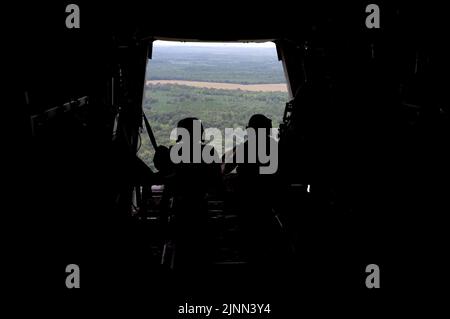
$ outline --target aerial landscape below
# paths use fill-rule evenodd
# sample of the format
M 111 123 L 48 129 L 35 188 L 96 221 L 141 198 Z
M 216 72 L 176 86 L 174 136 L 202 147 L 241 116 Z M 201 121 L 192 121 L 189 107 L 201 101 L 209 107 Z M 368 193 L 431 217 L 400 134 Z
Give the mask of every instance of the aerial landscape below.
M 273 127 L 278 127 L 281 120 L 285 104 L 289 99 L 286 82 L 282 66 L 278 60 L 275 45 L 266 47 L 258 47 L 244 46 L 228 47 L 190 46 L 184 43 L 177 46 L 158 46 L 155 42 L 152 59 L 148 61 L 143 105 L 144 111 L 150 122 L 158 144 L 167 145 L 171 144 L 169 137 L 172 129 L 176 127 L 178 121 L 186 117 L 196 117 L 203 121 L 204 127 L 214 127 L 219 129 L 240 127 L 245 128 L 251 115 L 261 113 L 272 119 Z M 152 162 L 154 151 L 144 130 L 138 155 L 153 168 Z

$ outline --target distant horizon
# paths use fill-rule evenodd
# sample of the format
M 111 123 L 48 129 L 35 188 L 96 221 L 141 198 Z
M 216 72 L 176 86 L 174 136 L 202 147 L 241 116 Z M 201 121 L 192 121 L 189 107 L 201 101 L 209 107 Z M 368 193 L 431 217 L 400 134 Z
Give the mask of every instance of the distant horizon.
M 273 42 L 255 43 L 232 43 L 228 42 L 214 43 L 163 41 L 159 40 L 154 42 L 151 60 L 148 65 L 147 80 L 187 80 L 203 82 L 233 83 L 244 84 L 263 84 L 284 83 L 285 79 L 281 63 L 278 59 L 276 47 Z
M 275 43 L 270 41 L 257 43 L 253 42 L 244 42 L 246 43 L 238 42 L 191 42 L 173 41 L 157 40 L 154 42 L 154 46 L 165 47 L 203 47 L 226 48 L 275 48 Z

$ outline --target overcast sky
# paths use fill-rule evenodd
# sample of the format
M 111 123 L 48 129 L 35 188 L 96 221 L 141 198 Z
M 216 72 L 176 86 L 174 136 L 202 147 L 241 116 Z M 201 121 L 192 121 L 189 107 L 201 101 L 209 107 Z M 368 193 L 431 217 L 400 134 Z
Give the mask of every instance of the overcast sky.
M 189 46 L 212 47 L 231 47 L 252 48 L 256 48 L 260 47 L 269 48 L 275 48 L 275 44 L 273 42 L 255 43 L 224 43 L 202 42 L 190 42 L 168 41 L 164 41 L 158 40 L 154 42 L 154 46 Z

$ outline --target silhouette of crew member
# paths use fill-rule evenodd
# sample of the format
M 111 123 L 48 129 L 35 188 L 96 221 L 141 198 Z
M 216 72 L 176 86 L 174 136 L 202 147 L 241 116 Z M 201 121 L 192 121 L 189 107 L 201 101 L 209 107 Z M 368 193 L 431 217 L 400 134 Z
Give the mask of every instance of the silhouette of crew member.
M 164 172 L 169 173 L 166 186 L 168 195 L 173 198 L 172 210 L 175 216 L 175 227 L 178 256 L 178 261 L 185 266 L 202 264 L 206 255 L 208 241 L 207 222 L 207 197 L 220 192 L 222 183 L 220 165 L 217 159 L 213 163 L 205 162 L 202 154 L 208 152 L 211 157 L 218 156 L 214 147 L 205 143 L 204 138 L 204 130 L 201 121 L 193 117 L 183 119 L 178 122 L 176 132 L 176 143 L 156 156 L 158 160 L 158 166 L 162 168 Z
M 269 163 L 263 163 L 259 156 L 261 152 L 260 148 L 265 147 L 264 153 L 267 155 L 274 149 L 274 145 L 278 142 L 271 136 L 272 120 L 261 114 L 253 114 L 248 123 L 247 128 L 248 136 L 246 141 L 234 147 L 231 153 L 224 154 L 223 158 L 224 164 L 222 167 L 222 173 L 225 175 L 229 174 L 235 170 L 237 174 L 243 178 L 255 178 L 261 174 L 261 167 L 269 165 Z
M 274 203 L 278 186 L 277 181 L 277 174 L 267 174 L 261 173 L 260 167 L 270 165 L 261 161 L 258 154 L 264 147 L 266 154 L 274 150 L 274 145 L 278 142 L 271 136 L 272 120 L 261 114 L 255 114 L 250 118 L 247 128 L 247 140 L 234 148 L 230 154 L 224 154 L 223 159 L 225 163 L 222 167 L 222 172 L 227 183 L 236 193 L 240 207 L 242 210 L 241 219 L 245 237 L 245 241 L 248 245 L 249 255 L 252 260 L 263 260 L 266 253 L 265 248 L 269 246 L 267 235 L 269 232 L 268 227 L 272 224 Z M 253 129 L 254 135 L 249 134 Z
M 154 163 L 160 174 L 166 178 L 173 196 L 189 197 L 193 197 L 197 199 L 203 198 L 206 194 L 216 193 L 220 191 L 221 179 L 220 168 L 217 163 L 219 162 L 217 153 L 214 147 L 205 143 L 204 138 L 204 129 L 201 121 L 194 117 L 191 117 L 182 119 L 178 122 L 176 132 L 176 143 L 169 148 L 163 146 L 159 146 L 154 157 Z M 213 163 L 206 163 L 201 155 L 206 152 L 213 159 Z
M 194 117 L 189 117 L 179 121 L 177 125 L 177 137 L 176 144 L 170 148 L 171 160 L 175 173 L 174 194 L 182 196 L 189 196 L 198 199 L 204 199 L 205 195 L 216 193 L 220 190 L 221 179 L 220 168 L 216 150 L 212 146 L 205 143 L 204 138 L 204 129 L 200 120 Z M 203 154 L 207 154 L 215 160 L 211 163 L 206 163 Z M 173 163 L 174 159 L 173 156 L 176 152 L 181 162 L 177 163 Z

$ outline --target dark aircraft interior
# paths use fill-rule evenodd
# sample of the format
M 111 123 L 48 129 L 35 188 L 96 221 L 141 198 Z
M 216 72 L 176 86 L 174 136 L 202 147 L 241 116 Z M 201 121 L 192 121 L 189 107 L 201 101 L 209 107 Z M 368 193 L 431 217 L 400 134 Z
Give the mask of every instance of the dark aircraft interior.
M 27 137 L 22 141 L 15 188 L 20 194 L 14 211 L 15 235 L 12 266 L 21 273 L 13 278 L 21 292 L 34 292 L 36 307 L 46 307 L 41 297 L 85 314 L 85 304 L 100 312 L 124 308 L 131 312 L 140 308 L 152 318 L 175 317 L 178 304 L 272 303 L 273 319 L 312 310 L 318 315 L 355 312 L 358 316 L 389 307 L 410 307 L 424 295 L 436 294 L 447 273 L 449 190 L 449 56 L 445 17 L 438 6 L 380 1 L 381 28 L 369 30 L 365 25 L 367 2 L 326 3 L 307 1 L 249 4 L 230 2 L 204 4 L 139 2 L 95 3 L 80 0 L 81 28 L 68 30 L 64 24 L 66 2 L 54 3 L 31 3 L 17 9 L 22 23 L 12 36 L 17 88 L 13 104 L 20 113 L 21 129 Z M 199 203 L 189 199 L 181 203 L 164 192 L 158 172 L 147 167 L 135 156 L 145 127 L 142 104 L 146 63 L 152 55 L 152 42 L 159 39 L 204 42 L 274 42 L 285 73 L 289 94 L 279 136 L 279 166 L 275 179 L 263 182 L 243 196 L 229 187 Z M 82 288 L 69 290 L 64 286 L 66 264 L 79 264 Z M 374 263 L 381 268 L 381 289 L 366 289 L 366 266 Z M 183 181 L 193 192 L 202 186 L 202 179 L 193 175 Z M 34 268 L 32 278 L 27 278 L 28 267 Z

